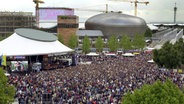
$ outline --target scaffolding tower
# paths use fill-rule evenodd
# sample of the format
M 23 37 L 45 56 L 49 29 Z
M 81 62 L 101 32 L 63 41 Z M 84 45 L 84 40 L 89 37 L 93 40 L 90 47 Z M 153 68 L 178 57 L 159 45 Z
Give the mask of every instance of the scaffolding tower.
M 35 18 L 32 14 L 32 12 L 8 12 L 4 11 L 6 12 L 0 12 L 0 36 L 5 37 L 8 35 L 12 34 L 14 31 L 14 29 L 19 28 L 34 28 L 35 24 Z

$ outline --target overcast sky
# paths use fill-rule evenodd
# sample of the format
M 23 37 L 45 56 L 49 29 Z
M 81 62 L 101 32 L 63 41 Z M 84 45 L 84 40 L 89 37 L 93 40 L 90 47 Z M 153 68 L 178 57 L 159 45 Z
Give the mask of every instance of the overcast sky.
M 40 4 L 40 7 L 64 7 L 73 8 L 86 9 L 99 10 L 99 12 L 89 11 L 84 11 L 80 10 L 75 11 L 75 14 L 79 16 L 80 20 L 85 20 L 85 19 L 97 14 L 101 13 L 100 10 L 105 10 L 106 8 L 106 4 L 108 4 L 108 10 L 111 11 L 121 11 L 125 14 L 134 15 L 134 4 L 129 3 L 131 2 L 125 2 L 129 0 L 122 0 L 118 1 L 108 0 L 44 0 L 45 3 L 44 4 Z M 142 4 L 138 4 L 138 17 L 144 18 L 147 23 L 152 22 L 173 22 L 174 13 L 173 9 L 176 1 L 177 11 L 177 22 L 184 22 L 184 8 L 183 3 L 184 5 L 184 0 L 137 0 L 140 1 L 149 1 L 149 3 L 148 5 Z M 14 11 L 33 12 L 35 15 L 35 5 L 33 2 L 33 0 L 0 0 L 1 1 L 0 6 L 0 11 Z

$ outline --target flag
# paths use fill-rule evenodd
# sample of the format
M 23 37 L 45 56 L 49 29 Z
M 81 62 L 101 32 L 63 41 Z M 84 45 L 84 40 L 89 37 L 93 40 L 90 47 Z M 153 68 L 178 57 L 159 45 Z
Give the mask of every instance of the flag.
M 0 57 L 0 66 L 2 66 L 2 54 Z
M 6 55 L 3 55 L 1 59 L 1 65 L 6 66 Z

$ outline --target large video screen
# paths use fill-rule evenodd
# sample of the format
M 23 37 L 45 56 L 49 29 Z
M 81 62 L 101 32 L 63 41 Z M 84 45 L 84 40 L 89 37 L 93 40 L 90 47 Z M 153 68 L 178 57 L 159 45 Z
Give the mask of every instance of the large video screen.
M 28 61 L 11 61 L 11 70 L 14 71 L 24 71 L 28 70 Z
M 52 20 L 57 21 L 57 16 L 60 15 L 74 15 L 74 10 L 73 9 L 65 8 L 39 8 L 39 21 L 54 21 Z

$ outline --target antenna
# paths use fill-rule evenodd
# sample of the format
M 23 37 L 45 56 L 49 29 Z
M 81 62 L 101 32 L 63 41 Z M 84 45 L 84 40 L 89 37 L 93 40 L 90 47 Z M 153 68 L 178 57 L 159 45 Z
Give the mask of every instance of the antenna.
M 174 23 L 176 23 L 176 12 L 177 10 L 176 3 L 175 1 L 174 13 Z

